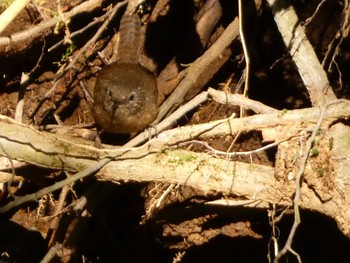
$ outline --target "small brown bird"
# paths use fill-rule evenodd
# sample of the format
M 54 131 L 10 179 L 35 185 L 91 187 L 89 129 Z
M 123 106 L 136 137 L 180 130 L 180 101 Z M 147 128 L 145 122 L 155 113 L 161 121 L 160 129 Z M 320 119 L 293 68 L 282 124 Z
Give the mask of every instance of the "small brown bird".
M 92 111 L 96 124 L 104 131 L 113 133 L 134 134 L 144 129 L 156 118 L 158 111 L 157 101 L 158 95 L 155 77 L 147 69 L 140 65 L 139 60 L 141 21 L 137 14 L 129 15 L 125 14 L 122 18 L 120 26 L 120 33 L 118 49 L 118 57 L 117 61 L 106 66 L 98 73 L 94 91 L 94 101 Z

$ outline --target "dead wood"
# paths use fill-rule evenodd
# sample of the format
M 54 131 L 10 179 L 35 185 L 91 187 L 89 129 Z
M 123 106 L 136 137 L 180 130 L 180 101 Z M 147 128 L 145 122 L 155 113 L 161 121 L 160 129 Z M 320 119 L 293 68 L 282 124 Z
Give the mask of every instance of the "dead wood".
M 191 89 L 191 94 L 197 94 L 200 89 L 205 85 L 229 58 L 231 54 L 231 50 L 228 48 L 232 41 L 239 37 L 238 19 L 235 19 L 226 29 L 217 41 L 199 58 L 189 66 L 186 77 L 182 80 L 174 91 L 161 106 L 159 110 L 158 116 L 154 123 L 158 123 L 174 106 L 179 105 L 183 102 L 186 95 Z
M 317 106 L 322 106 L 335 99 L 336 97 L 331 87 L 326 74 L 321 65 L 312 46 L 309 42 L 291 3 L 287 0 L 282 1 L 276 0 L 268 0 L 271 9 L 277 26 L 284 42 L 290 55 L 293 59 L 300 75 L 308 92 L 312 105 Z M 275 257 L 274 262 L 278 262 L 282 256 L 289 252 L 296 256 L 299 262 L 301 260 L 297 252 L 292 249 L 292 244 L 296 230 L 301 221 L 299 211 L 301 199 L 303 182 L 307 177 L 305 174 L 305 166 L 309 153 L 314 142 L 311 141 L 306 144 L 307 152 L 302 158 L 302 162 L 299 164 L 300 168 L 296 171 L 292 172 L 280 167 L 287 167 L 291 160 L 287 156 L 291 154 L 290 148 L 297 148 L 298 141 L 285 146 L 279 147 L 276 160 L 276 174 L 282 174 L 287 177 L 290 173 L 297 174 L 294 176 L 295 182 L 295 196 L 293 201 L 294 215 L 294 221 L 290 231 L 289 236 L 285 244 Z M 316 130 L 314 130 L 312 137 L 315 139 Z
M 273 0 L 267 0 L 270 6 L 276 23 L 286 46 L 298 69 L 300 75 L 308 91 L 311 101 L 314 106 L 320 106 L 336 98 L 330 85 L 327 76 L 320 63 L 312 46 L 307 38 L 293 7 L 289 1 Z
M 217 24 L 222 14 L 222 8 L 218 0 L 210 0 L 205 3 L 197 17 L 196 31 L 200 40 L 201 44 L 203 48 L 207 46 L 211 35 L 214 28 Z M 168 64 L 160 73 L 157 78 L 157 85 L 160 90 L 160 101 L 162 102 L 166 96 L 168 96 L 176 87 L 181 80 L 181 76 L 180 67 L 176 61 L 174 57 Z M 165 1 L 158 1 L 156 7 L 155 7 L 150 20 L 155 21 L 159 15 L 160 11 L 164 8 L 163 4 L 170 4 L 168 3 L 162 3 Z M 221 64 L 217 64 L 217 69 L 212 71 L 218 70 L 221 66 Z M 230 54 L 226 54 L 226 58 L 227 60 Z
M 0 37 L 0 55 L 4 56 L 8 56 L 12 54 L 21 52 L 34 44 L 39 40 L 43 40 L 43 37 L 47 36 L 53 33 L 55 25 L 57 24 L 57 18 L 51 18 L 43 21 L 36 26 L 32 27 L 27 30 L 16 33 L 8 37 Z M 82 3 L 64 14 L 64 17 L 69 20 L 76 15 L 85 12 L 90 12 L 102 6 L 102 0 L 90 0 Z
M 89 176 L 95 176 L 99 181 L 122 182 L 152 182 L 170 185 L 159 200 L 170 191 L 176 189 L 181 192 L 186 186 L 206 195 L 213 194 L 230 198 L 234 195 L 233 205 L 268 209 L 272 206 L 282 208 L 294 206 L 294 213 L 297 214 L 295 207 L 319 212 L 335 219 L 343 233 L 350 238 L 350 180 L 347 172 L 350 162 L 350 128 L 342 123 L 350 117 L 350 101 L 336 99 L 326 75 L 292 7 L 284 1 L 268 0 L 277 25 L 286 46 L 298 69 L 314 107 L 295 110 L 278 110 L 237 94 L 227 94 L 209 88 L 152 129 L 140 134 L 121 148 L 105 145 L 104 149 L 96 149 L 92 143 L 73 137 L 39 131 L 33 127 L 15 122 L 10 118 L 0 115 L 0 154 L 3 158 L 24 163 L 75 174 L 35 193 L 17 197 L 6 206 L 0 207 L 0 214 L 25 202 L 38 199 L 47 194 Z M 240 34 L 237 17 L 212 46 L 183 72 L 182 82 L 173 59 L 169 64 L 170 75 L 163 72 L 157 79 L 162 86 L 179 84 L 174 93 L 161 106 L 156 123 L 185 100 L 188 93 L 197 94 L 212 78 L 232 55 L 230 45 Z M 231 117 L 202 124 L 169 129 L 174 122 L 191 110 L 209 100 L 213 99 L 223 104 L 236 105 L 262 114 L 240 118 Z M 273 132 L 265 141 L 274 141 L 260 148 L 242 152 L 226 152 L 217 150 L 208 143 L 210 138 L 233 136 L 253 132 Z M 56 21 L 49 19 L 27 30 L 13 35 L 9 38 L 0 38 L 0 54 L 8 55 L 12 52 L 19 52 L 17 44 L 25 49 L 43 36 L 51 34 Z M 90 204 L 85 196 L 95 196 L 94 184 L 75 206 L 75 222 L 71 223 L 72 233 L 67 233 L 66 240 L 72 247 L 76 246 L 76 240 L 85 229 L 77 226 L 97 208 L 102 200 L 107 201 L 111 192 L 101 190 Z M 232 157 L 243 155 L 251 156 L 272 147 L 278 147 L 276 156 L 275 167 L 232 161 Z M 204 45 L 222 13 L 216 0 L 206 2 L 216 7 L 203 16 L 217 15 L 210 23 L 204 18 L 198 21 L 197 29 Z M 102 1 L 86 1 L 64 15 L 68 19 L 76 14 L 100 8 Z M 166 0 L 159 0 L 153 14 L 158 15 L 170 2 Z M 75 62 L 89 45 L 89 41 L 86 46 L 78 51 L 68 67 L 73 67 Z M 182 149 L 193 144 L 206 151 L 201 153 Z M 2 173 L 0 181 L 8 181 L 13 176 L 9 173 Z M 55 213 L 60 213 L 65 204 L 63 197 Z M 94 42 L 105 27 L 101 28 L 90 41 Z M 54 232 L 50 244 L 59 241 Z M 57 230 L 58 220 L 52 226 L 52 230 Z M 175 82 L 170 83 L 174 76 L 178 77 Z M 282 1 L 287 6 L 279 5 Z M 249 59 L 249 53 L 244 59 Z
M 195 138 L 205 138 L 236 133 L 239 131 L 247 132 L 253 130 L 260 130 L 264 128 L 270 128 L 283 129 L 283 127 L 295 127 L 293 132 L 298 133 L 303 130 L 307 131 L 311 129 L 318 119 L 320 112 L 319 108 L 310 108 L 301 110 L 281 111 L 274 113 L 257 115 L 238 119 L 226 119 L 208 123 L 176 128 L 160 133 L 158 137 L 153 139 L 143 146 L 136 148 L 98 149 L 94 147 L 92 142 L 83 144 L 83 140 L 80 141 L 74 138 L 39 131 L 27 125 L 18 123 L 5 116 L 1 116 L 0 134 L 1 134 L 0 142 L 2 146 L 0 149 L 0 154 L 6 157 L 10 157 L 16 160 L 25 161 L 39 166 L 56 169 L 61 169 L 69 171 L 80 171 L 94 164 L 97 160 L 105 158 L 140 158 L 148 153 L 148 146 L 156 145 L 154 150 L 159 151 L 163 147 Z M 340 101 L 329 106 L 324 115 L 324 123 L 331 123 L 339 119 L 347 118 L 350 114 L 350 110 L 349 101 Z M 6 152 L 2 151 L 6 148 Z
M 306 131 L 312 129 L 320 114 L 317 108 L 306 109 L 260 115 L 238 119 L 227 120 L 212 124 L 203 124 L 179 128 L 162 133 L 144 146 L 136 148 L 106 149 L 97 149 L 91 146 L 77 143 L 75 139 L 38 131 L 25 125 L 17 123 L 6 117 L 1 117 L 1 124 L 0 128 L 2 149 L 7 149 L 7 153 L 0 151 L 1 155 L 35 164 L 40 166 L 71 171 L 80 171 L 94 167 L 95 172 L 98 160 L 113 160 L 98 173 L 98 179 L 114 181 L 163 182 L 191 186 L 206 193 L 212 192 L 240 196 L 250 200 L 256 200 L 283 205 L 290 205 L 294 189 L 293 181 L 276 180 L 274 168 L 260 165 L 240 163 L 214 157 L 210 154 L 201 154 L 177 149 L 168 145 L 176 145 L 179 140 L 183 141 L 198 136 L 211 136 L 219 134 L 227 134 L 229 129 L 234 132 L 235 127 L 246 131 L 266 127 L 279 127 L 283 131 L 283 126 L 292 127 L 299 131 L 301 126 Z M 337 219 L 344 233 L 349 234 L 348 228 L 350 219 L 347 214 L 350 199 L 348 195 L 350 183 L 341 171 L 345 164 L 337 165 L 338 158 L 347 163 L 349 158 L 337 156 L 330 165 L 342 176 L 333 175 L 338 180 L 337 184 L 342 186 L 341 190 L 324 188 L 316 188 L 320 192 L 316 194 L 314 187 L 310 187 L 306 184 L 302 185 L 302 200 L 301 207 L 322 212 Z M 350 115 L 349 101 L 340 101 L 329 106 L 325 113 L 323 121 L 328 124 L 338 119 L 345 118 Z M 335 152 L 341 152 L 341 147 L 348 147 L 344 142 L 344 133 L 333 137 L 334 145 L 338 145 Z M 314 172 L 310 163 L 310 169 L 306 174 L 306 178 Z M 319 200 L 322 195 L 331 196 L 331 199 Z M 181 133 L 181 138 L 175 135 Z M 322 191 L 328 191 L 325 195 Z

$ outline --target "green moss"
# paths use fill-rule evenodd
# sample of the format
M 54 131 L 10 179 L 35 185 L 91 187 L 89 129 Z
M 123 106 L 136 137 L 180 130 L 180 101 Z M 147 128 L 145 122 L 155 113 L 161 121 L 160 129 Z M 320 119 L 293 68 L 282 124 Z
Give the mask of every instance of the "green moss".
M 0 8 L 5 9 L 15 1 L 13 0 L 1 0 L 0 3 Z
M 342 147 L 346 148 L 346 149 L 350 150 L 350 134 L 346 134 L 346 135 L 340 137 L 340 139 L 342 143 Z
M 317 167 L 316 172 L 319 178 L 320 177 L 324 177 L 325 176 L 327 171 L 326 172 L 326 168 L 325 170 L 321 165 Z
M 286 109 L 281 110 L 278 114 L 278 117 L 281 117 L 287 113 L 289 111 Z
M 319 154 L 319 150 L 317 148 L 313 148 L 312 150 L 311 148 L 310 155 L 312 157 L 317 157 Z
M 174 157 L 169 160 L 170 163 L 183 164 L 187 162 L 189 162 L 195 160 L 196 158 L 193 154 L 183 151 L 185 152 L 179 152 L 174 155 Z
M 159 150 L 156 154 L 156 157 L 159 158 L 164 155 L 166 155 L 167 156 L 169 152 L 169 150 L 167 149 L 163 149 Z
M 67 57 L 68 59 L 76 48 L 74 44 L 73 43 L 69 45 L 66 49 L 65 55 L 64 53 L 62 56 L 61 62 L 62 60 L 63 62 L 67 60 Z
M 332 150 L 333 148 L 334 142 L 334 138 L 329 138 L 329 149 Z

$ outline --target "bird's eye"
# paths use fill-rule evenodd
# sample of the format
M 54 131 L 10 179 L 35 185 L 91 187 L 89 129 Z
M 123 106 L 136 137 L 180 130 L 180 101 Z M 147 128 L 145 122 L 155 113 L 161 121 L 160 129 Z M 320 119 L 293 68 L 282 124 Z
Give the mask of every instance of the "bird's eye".
M 135 94 L 131 94 L 129 97 L 129 101 L 133 101 L 135 98 Z

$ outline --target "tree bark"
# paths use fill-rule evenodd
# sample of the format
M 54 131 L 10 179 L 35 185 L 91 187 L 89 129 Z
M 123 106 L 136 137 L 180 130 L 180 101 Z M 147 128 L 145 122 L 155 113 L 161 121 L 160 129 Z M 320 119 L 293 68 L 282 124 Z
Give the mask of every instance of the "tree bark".
M 179 138 L 176 134 L 182 134 L 181 141 L 195 135 L 204 136 L 222 133 L 228 134 L 226 129 L 239 129 L 243 127 L 245 131 L 273 127 L 282 131 L 299 127 L 306 131 L 312 129 L 316 122 L 319 114 L 319 108 L 306 109 L 266 114 L 238 119 L 222 121 L 208 129 L 208 124 L 203 124 L 169 130 L 161 134 L 143 146 L 135 148 L 98 149 L 88 144 L 79 143 L 77 139 L 38 131 L 31 127 L 16 122 L 7 117 L 1 116 L 0 121 L 0 154 L 5 157 L 28 162 L 39 166 L 70 171 L 81 171 L 98 164 L 98 160 L 109 158 L 114 160 L 106 165 L 97 175 L 99 179 L 117 182 L 124 181 L 148 182 L 153 181 L 172 183 L 193 187 L 207 193 L 218 193 L 237 196 L 246 200 L 259 200 L 266 208 L 268 204 L 277 204 L 283 206 L 291 205 L 295 187 L 294 180 L 286 178 L 275 178 L 275 168 L 261 165 L 236 162 L 214 157 L 211 153 L 198 153 L 178 149 L 174 146 Z M 336 219 L 345 235 L 350 235 L 350 179 L 346 171 L 350 164 L 349 127 L 339 123 L 328 129 L 321 130 L 322 135 L 319 140 L 319 155 L 309 160 L 305 172 L 306 183 L 302 185 L 301 208 L 318 211 Z M 325 124 L 350 116 L 350 101 L 340 101 L 330 105 L 324 116 Z M 319 164 L 328 163 L 324 169 L 330 174 L 323 174 L 315 168 Z M 321 146 L 328 142 L 333 142 L 329 148 Z M 291 140 L 292 145 L 296 144 Z

